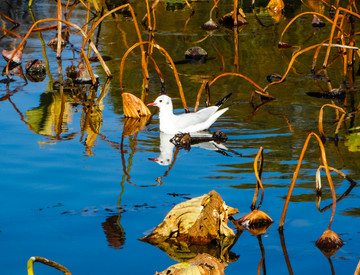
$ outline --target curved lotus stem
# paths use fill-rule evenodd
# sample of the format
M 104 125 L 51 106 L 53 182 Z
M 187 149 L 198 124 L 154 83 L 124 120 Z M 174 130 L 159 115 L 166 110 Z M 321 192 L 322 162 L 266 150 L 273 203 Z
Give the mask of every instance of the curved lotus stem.
M 335 28 L 337 25 L 337 23 L 340 11 L 341 10 L 337 9 L 335 15 L 330 34 L 329 43 L 330 44 L 331 44 L 334 36 Z M 326 68 L 327 66 L 327 62 L 329 57 L 331 46 L 330 48 L 330 45 L 327 48 L 323 65 L 323 68 Z
M 264 91 L 266 90 L 262 88 L 252 80 L 246 76 L 239 73 L 235 73 L 227 72 L 228 73 L 223 73 L 215 77 L 209 84 L 210 87 L 217 79 L 218 79 L 222 77 L 230 75 L 233 76 L 237 76 L 243 78 L 249 82 L 258 89 L 262 91 Z M 257 93 L 265 97 L 274 99 L 273 98 L 269 93 L 265 92 L 263 92 L 257 91 Z
M 188 106 L 187 106 L 182 86 L 179 77 L 177 70 L 173 61 L 169 54 L 168 55 L 167 51 L 157 44 L 155 44 L 152 42 L 146 41 L 142 41 L 144 42 L 139 42 L 130 47 L 125 53 L 122 58 L 120 66 L 120 89 L 123 90 L 122 83 L 122 78 L 124 65 L 127 55 L 134 49 L 139 46 L 146 44 L 151 44 L 161 52 L 167 59 L 170 63 L 173 70 L 176 81 L 178 86 L 181 99 L 185 110 L 188 112 Z
M 337 23 L 340 12 L 341 11 L 348 13 L 358 18 L 360 18 L 360 15 L 351 11 L 350 10 L 339 7 L 337 7 L 335 15 L 334 20 L 330 34 L 329 42 L 330 42 L 327 49 L 324 61 L 323 66 L 325 69 L 327 66 L 327 62 L 329 57 L 331 46 L 331 42 L 333 39 L 334 34 L 335 30 L 335 27 L 337 27 Z M 344 15 L 343 19 L 345 17 L 345 13 Z M 342 21 L 341 26 L 343 22 L 344 21 Z
M 300 55 L 308 51 L 318 47 L 321 46 L 325 46 L 325 44 L 316 44 L 311 46 L 310 46 L 293 54 L 293 55 L 289 63 L 288 67 L 286 71 L 283 75 L 283 76 L 280 80 L 269 83 L 264 89 L 263 92 L 265 92 L 271 85 L 278 84 L 284 81 L 292 66 L 296 58 Z
M 77 25 L 61 19 L 53 18 L 48 18 L 46 19 L 42 19 L 35 22 L 28 31 L 16 49 L 13 53 L 6 66 L 5 71 L 8 76 L 9 72 L 9 66 L 11 61 L 16 54 L 23 45 L 33 30 L 39 23 L 53 21 L 59 21 L 67 25 L 77 29 L 80 31 L 83 37 L 87 37 L 87 34 L 78 26 Z M 107 75 L 110 77 L 111 73 L 109 69 L 102 58 L 93 42 L 90 42 L 89 44 L 96 54 Z
M 281 34 L 280 38 L 279 43 L 282 42 L 283 35 L 284 35 L 286 31 L 295 20 L 304 15 L 306 15 L 310 14 L 318 16 L 323 18 L 332 24 L 335 23 L 332 20 L 322 14 L 315 12 L 304 12 L 295 16 L 286 26 Z
M 324 171 L 325 167 L 321 165 L 320 165 L 316 173 L 316 185 L 317 195 L 316 206 L 319 212 L 324 212 L 330 208 L 332 207 L 332 203 L 321 209 L 320 208 L 321 198 L 320 194 L 321 194 L 322 187 L 321 180 L 321 175 L 320 173 L 322 168 Z M 329 170 L 336 172 L 337 174 L 341 176 L 345 179 L 350 183 L 350 185 L 346 191 L 339 197 L 338 197 L 336 201 L 337 203 L 339 202 L 346 197 L 357 184 L 354 180 L 350 178 L 350 177 L 339 170 L 329 166 Z
M 23 39 L 23 37 L 16 33 L 10 30 L 0 27 L 0 31 L 4 31 L 3 32 L 11 34 L 21 39 Z
M 291 183 L 289 189 L 285 202 L 283 209 L 279 226 L 279 231 L 282 231 L 285 220 L 286 213 L 295 184 L 300 167 L 305 153 L 310 139 L 313 135 L 317 140 L 320 148 L 322 161 L 325 168 L 326 173 L 329 185 L 331 190 L 333 202 L 332 213 L 330 221 L 328 227 L 329 230 L 331 226 L 333 221 L 336 208 L 336 195 L 329 169 L 327 162 L 326 157 L 325 149 L 321 140 L 319 136 L 313 132 L 311 132 L 308 136 L 303 147 L 294 175 Z
M 264 191 L 263 186 L 261 181 L 261 177 L 263 162 L 263 149 L 264 148 L 260 147 L 259 151 L 255 158 L 254 163 L 254 170 L 257 180 L 256 188 L 253 200 L 251 207 L 251 209 L 255 209 L 256 202 L 257 201 L 259 186 L 261 190 L 261 198 L 258 206 L 256 209 L 259 209 L 262 203 L 264 195 Z M 260 170 L 258 173 L 258 167 L 257 163 L 260 158 Z
M 325 138 L 325 134 L 323 128 L 323 110 L 325 106 L 331 107 L 342 112 L 343 114 L 339 120 L 338 123 L 335 133 L 336 134 L 337 134 L 341 124 L 343 121 L 346 114 L 346 111 L 342 108 L 333 104 L 324 104 L 321 108 L 319 112 L 319 120 L 318 125 L 319 129 L 319 133 L 321 137 L 321 138 Z
M 46 259 L 46 258 L 35 256 L 32 257 L 31 256 L 27 263 L 27 267 L 28 275 L 34 275 L 33 268 L 33 263 L 35 262 L 39 262 L 46 265 L 53 267 L 58 270 L 63 272 L 66 275 L 71 275 L 71 272 L 65 267 L 51 260 Z
M 138 25 L 136 19 L 135 14 L 130 4 L 127 4 L 123 5 L 113 9 L 110 11 L 104 14 L 92 27 L 88 33 L 88 35 L 84 40 L 82 46 L 83 49 L 95 30 L 102 21 L 109 15 L 121 9 L 128 7 L 131 13 L 133 20 L 135 28 L 139 41 L 140 42 L 142 42 L 142 40 Z M 143 51 L 143 47 L 141 47 L 142 52 Z

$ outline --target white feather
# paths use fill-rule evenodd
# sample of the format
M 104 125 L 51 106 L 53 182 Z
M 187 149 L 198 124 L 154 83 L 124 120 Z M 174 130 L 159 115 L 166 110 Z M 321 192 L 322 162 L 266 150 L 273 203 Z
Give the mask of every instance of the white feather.
M 149 105 L 159 107 L 159 117 L 160 131 L 169 134 L 175 134 L 179 132 L 187 132 L 191 133 L 201 131 L 209 128 L 222 114 L 228 110 L 228 108 L 226 108 L 219 110 L 219 106 L 213 106 L 202 109 L 195 113 L 188 113 L 177 115 L 173 114 L 173 107 L 172 103 L 171 98 L 165 95 L 161 95 L 152 103 Z

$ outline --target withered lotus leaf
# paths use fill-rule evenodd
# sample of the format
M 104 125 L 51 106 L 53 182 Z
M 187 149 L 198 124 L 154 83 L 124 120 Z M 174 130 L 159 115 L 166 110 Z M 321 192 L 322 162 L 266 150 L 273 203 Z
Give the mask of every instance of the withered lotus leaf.
M 219 19 L 219 22 L 220 24 L 230 28 L 234 26 L 234 11 L 231 11 Z M 240 7 L 238 10 L 237 19 L 237 24 L 239 25 L 243 25 L 248 24 L 245 13 L 243 11 Z
M 207 244 L 214 240 L 222 240 L 222 242 L 232 242 L 235 237 L 235 235 L 232 229 L 228 227 L 227 222 L 228 217 L 238 212 L 238 210 L 226 205 L 218 193 L 214 190 L 202 196 L 194 198 L 176 205 L 166 216 L 162 223 L 155 228 L 151 234 L 140 239 L 141 240 L 155 245 L 165 241 L 184 242 L 188 244 Z
M 171 266 L 165 270 L 159 273 L 157 271 L 156 275 L 211 275 L 223 275 L 225 270 L 224 264 L 217 259 L 205 253 L 201 254 L 198 254 L 195 258 L 183 263 L 179 263 Z
M 129 136 L 134 134 L 138 132 L 143 128 L 144 128 L 146 124 L 149 119 L 149 116 L 143 116 L 139 118 L 136 118 L 126 117 L 124 120 L 123 134 Z
M 284 8 L 284 6 L 285 6 L 283 1 L 281 0 L 270 0 L 267 6 L 267 10 L 268 9 L 274 12 L 275 13 L 281 13 Z
M 150 111 L 143 102 L 137 97 L 129 93 L 122 93 L 123 104 L 123 108 L 125 117 L 140 118 L 140 116 L 145 116 L 152 115 Z
M 237 223 L 244 229 L 248 230 L 251 234 L 255 235 L 259 235 L 264 234 L 271 225 L 272 225 L 273 221 L 266 213 L 260 210 L 255 209 L 251 212 L 245 216 L 236 221 L 238 222 Z
M 69 42 L 69 32 L 62 32 L 61 37 L 61 52 Z M 57 34 L 52 40 L 51 39 L 47 45 L 54 51 L 58 50 L 57 49 L 57 47 L 58 39 Z
M 22 48 L 21 49 L 17 51 L 15 55 L 11 61 L 12 65 L 17 65 L 21 64 L 22 55 L 22 53 L 23 55 Z M 2 52 L 2 55 L 5 60 L 5 61 L 9 61 L 11 58 L 11 57 L 16 50 L 17 49 L 15 49 L 8 51 L 4 49 Z

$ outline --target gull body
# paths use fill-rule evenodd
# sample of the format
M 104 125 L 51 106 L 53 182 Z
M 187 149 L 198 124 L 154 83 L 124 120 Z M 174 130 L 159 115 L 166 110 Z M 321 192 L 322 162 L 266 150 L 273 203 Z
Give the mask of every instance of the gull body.
M 177 115 L 173 114 L 173 108 L 172 101 L 170 97 L 166 95 L 162 95 L 157 98 L 153 103 L 147 104 L 150 106 L 157 106 L 159 109 L 159 127 L 161 132 L 168 134 L 175 134 L 180 132 L 185 133 L 185 132 L 192 133 L 208 129 L 222 114 L 228 110 L 228 108 L 226 108 L 219 110 L 222 104 L 229 98 L 231 94 L 230 94 L 220 101 L 214 106 L 212 106 L 202 109 L 197 112 L 193 113 L 188 113 Z

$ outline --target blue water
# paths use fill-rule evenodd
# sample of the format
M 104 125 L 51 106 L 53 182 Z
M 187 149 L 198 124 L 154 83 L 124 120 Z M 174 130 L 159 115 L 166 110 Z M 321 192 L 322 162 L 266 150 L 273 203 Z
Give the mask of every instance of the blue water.
M 285 197 L 303 145 L 308 133 L 317 130 L 317 119 L 319 108 L 330 100 L 310 98 L 304 95 L 304 90 L 317 89 L 312 80 L 304 80 L 305 68 L 300 76 L 293 73 L 285 83 L 269 91 L 277 96 L 277 100 L 266 104 L 255 112 L 247 102 L 253 87 L 236 78 L 220 81 L 211 90 L 213 103 L 232 90 L 230 109 L 209 130 L 221 129 L 229 138 L 225 144 L 228 150 L 223 152 L 194 147 L 189 151 L 181 149 L 174 158 L 175 149 L 170 150 L 171 167 L 149 160 L 160 156 L 160 134 L 158 128 L 158 115 L 154 116 L 150 124 L 134 135 L 123 135 L 124 122 L 118 76 L 120 60 L 125 47 L 113 21 L 109 20 L 104 24 L 99 49 L 115 58 L 107 63 L 114 75 L 108 92 L 101 105 L 101 121 L 100 134 L 94 135 L 82 127 L 86 113 L 83 105 L 74 105 L 74 100 L 66 93 L 66 111 L 61 133 L 57 135 L 60 91 L 52 89 L 53 80 L 59 79 L 55 53 L 46 47 L 51 72 L 42 83 L 26 82 L 18 76 L 8 85 L 0 83 L 0 188 L 1 192 L 0 209 L 0 274 L 26 274 L 26 263 L 31 256 L 41 256 L 55 261 L 65 266 L 74 274 L 153 274 L 177 263 L 161 250 L 138 240 L 159 224 L 174 205 L 216 189 L 228 206 L 238 208 L 237 219 L 249 213 L 256 181 L 253 169 L 253 161 L 260 147 L 264 148 L 263 182 L 266 196 L 261 207 L 275 222 L 263 236 L 257 238 L 245 230 L 230 251 L 240 257 L 226 267 L 226 274 L 256 274 L 261 260 L 260 240 L 265 252 L 265 268 L 267 274 L 290 274 L 279 235 L 278 228 Z M 332 228 L 346 243 L 329 261 L 314 244 L 328 226 L 331 210 L 321 213 L 316 209 L 315 175 L 319 162 L 318 148 L 314 139 L 307 152 L 287 214 L 284 230 L 284 238 L 293 274 L 332 274 L 331 264 L 335 274 L 353 274 L 359 259 L 359 188 L 355 187 L 338 205 Z M 222 49 L 228 69 L 232 68 L 232 33 L 222 29 L 202 45 L 216 58 L 205 65 L 186 65 L 178 67 L 188 102 L 193 103 L 201 83 L 189 77 L 196 74 L 217 74 L 221 63 L 211 43 Z M 184 50 L 192 44 L 183 42 L 182 27 L 189 14 L 189 10 L 167 11 L 162 3 L 159 7 L 159 43 L 168 49 L 174 60 L 180 60 Z M 341 128 L 339 146 L 330 141 L 325 144 L 329 165 L 339 169 L 359 182 L 359 151 L 352 152 L 345 144 L 347 132 Z M 241 56 L 241 70 L 265 87 L 265 72 L 283 72 L 285 67 L 277 48 L 268 40 L 262 47 L 279 58 L 271 65 L 256 66 L 253 59 L 259 51 L 250 47 Z M 126 90 L 140 96 L 142 83 L 138 57 L 132 56 L 125 70 Z M 258 44 L 262 34 L 276 40 L 288 19 L 269 30 L 260 28 L 250 14 L 251 25 L 241 33 L 240 44 L 244 46 L 253 26 L 258 36 L 253 43 Z M 188 26 L 188 32 L 200 38 L 206 34 L 198 26 L 206 18 L 211 5 L 203 3 L 194 4 L 198 11 Z M 181 113 L 182 107 L 172 73 L 161 56 L 158 61 L 165 75 L 168 92 L 174 99 L 175 108 Z M 23 64 L 35 57 L 43 58 L 41 44 L 36 34 L 31 36 L 24 52 Z M 33 9 L 36 16 L 43 18 L 54 11 L 55 4 L 36 0 Z M 80 58 L 72 59 L 73 52 L 67 47 L 62 54 L 63 78 L 67 66 L 76 65 Z M 348 188 L 349 182 L 338 176 L 333 176 L 338 196 Z M 148 101 L 156 98 L 160 87 L 154 70 Z M 35 274 L 60 274 L 56 270 L 35 262 Z M 17 20 L 24 21 L 19 30 L 26 30 L 32 23 L 25 4 L 23 20 L 17 12 Z M 321 208 L 331 203 L 331 195 L 324 178 Z M 100 66 L 94 64 L 95 72 L 100 75 L 100 86 L 96 93 L 98 97 L 106 79 Z M 122 25 L 130 40 L 136 40 L 129 21 L 123 21 Z M 329 111 L 326 131 L 330 137 L 335 129 L 331 125 L 335 115 Z M 85 11 L 79 8 L 72 15 L 75 21 L 82 22 Z M 167 26 L 163 23 L 175 15 L 179 26 Z M 40 108 L 53 108 L 49 115 L 41 117 Z M 139 16 L 144 12 L 144 6 L 133 4 Z M 0 47 L 8 48 L 10 39 L 0 40 Z M 77 47 L 81 40 L 75 35 L 70 41 Z M 53 37 L 54 32 L 42 34 L 47 42 Z M 311 54 L 301 66 L 311 64 Z M 0 68 L 6 67 L 5 60 L 0 60 Z M 231 7 L 231 3 L 225 3 L 222 9 Z M 155 180 L 163 176 L 160 183 Z M 356 79 L 355 88 L 360 86 Z M 51 98 L 58 104 L 51 104 Z

